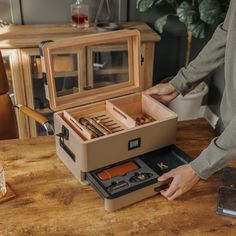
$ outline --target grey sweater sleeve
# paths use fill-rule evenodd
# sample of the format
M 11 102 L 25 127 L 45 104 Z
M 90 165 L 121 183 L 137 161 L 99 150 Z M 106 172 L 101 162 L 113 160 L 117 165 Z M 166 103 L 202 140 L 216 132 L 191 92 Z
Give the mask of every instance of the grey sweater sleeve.
M 211 39 L 195 59 L 185 68 L 180 69 L 178 73 L 170 82 L 182 95 L 186 95 L 193 87 L 197 83 L 199 82 L 211 72 L 224 63 L 227 34 L 228 24 L 230 12 L 229 10 L 225 19 L 224 23 L 220 24 L 213 35 Z
M 230 160 L 235 159 L 236 153 L 236 143 L 235 139 L 236 135 L 236 117 L 234 117 L 234 118 L 226 128 L 222 134 L 217 138 L 213 139 L 208 148 L 203 151 L 197 158 L 190 163 L 195 172 L 201 177 L 201 178 L 206 179 L 211 175 L 222 168 L 227 165 L 227 164 Z
M 229 21 L 231 21 L 231 17 L 233 13 L 235 1 L 231 1 L 229 10 L 227 14 L 226 18 L 223 24 L 219 25 L 212 38 L 207 44 L 195 60 L 191 62 L 187 68 L 182 68 L 170 83 L 181 93 L 184 95 L 190 91 L 195 83 L 199 82 L 207 75 L 212 71 L 224 63 L 225 59 L 225 55 L 227 38 L 229 25 Z M 190 164 L 194 170 L 201 178 L 206 179 L 215 172 L 224 167 L 229 161 L 235 157 L 236 153 L 236 143 L 235 139 L 236 135 L 236 117 L 234 117 L 223 133 L 217 138 L 213 139 L 209 146 L 194 160 Z

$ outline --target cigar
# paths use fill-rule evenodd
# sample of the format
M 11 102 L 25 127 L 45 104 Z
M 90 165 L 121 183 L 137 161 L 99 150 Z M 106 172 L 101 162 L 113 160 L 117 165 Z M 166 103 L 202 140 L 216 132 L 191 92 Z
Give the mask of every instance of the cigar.
M 101 114 L 103 115 L 99 115 L 94 118 L 100 118 L 106 116 L 106 114 Z
M 105 135 L 111 134 L 112 132 L 108 129 L 100 122 L 99 122 L 94 118 L 87 118 L 88 121 L 101 132 Z
M 152 117 L 147 114 L 143 114 L 141 117 L 137 117 L 136 119 L 136 123 L 137 125 L 141 125 L 149 123 L 153 121 L 155 121 Z
M 136 122 L 138 125 L 142 125 L 143 123 L 144 122 L 140 119 L 142 118 L 136 118 Z
M 82 117 L 79 119 L 79 123 L 80 123 L 90 130 L 94 133 L 99 137 L 104 136 L 104 134 L 98 129 L 93 125 L 91 124 L 87 118 Z
M 116 126 L 111 128 L 113 129 L 111 130 L 120 129 L 120 126 Z
M 149 115 L 145 113 L 144 116 L 149 122 L 155 121 L 156 120 Z
M 113 133 L 101 120 L 97 118 L 93 118 L 96 122 L 96 124 L 97 122 L 99 126 L 100 125 L 105 131 L 105 133 L 106 131 L 108 135 L 109 134 Z
M 96 133 L 95 133 L 89 129 L 85 127 L 83 127 L 83 131 L 87 132 L 91 137 L 91 138 L 95 138 L 98 137 Z M 72 119 L 70 119 L 70 121 L 72 124 L 73 125 L 80 129 L 81 129 L 81 128 L 76 121 Z
M 98 137 L 95 133 L 90 130 L 80 123 L 67 112 L 65 110 L 63 113 L 63 117 L 65 120 L 73 130 L 76 130 L 74 131 L 80 134 L 78 135 L 81 135 L 87 139 L 90 139 Z

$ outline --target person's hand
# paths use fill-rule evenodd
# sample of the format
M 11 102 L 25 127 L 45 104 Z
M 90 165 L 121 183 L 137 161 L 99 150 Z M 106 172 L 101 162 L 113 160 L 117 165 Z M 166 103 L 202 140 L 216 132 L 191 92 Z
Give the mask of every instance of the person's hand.
M 158 181 L 163 181 L 163 182 L 171 178 L 173 178 L 173 179 L 170 185 L 167 189 L 160 191 L 160 192 L 163 196 L 169 200 L 173 200 L 177 198 L 183 194 L 188 191 L 198 182 L 200 178 L 195 172 L 192 168 L 190 164 L 186 164 L 181 166 L 180 166 L 164 174 L 158 178 Z
M 179 92 L 169 83 L 161 83 L 151 88 L 144 91 L 144 94 L 149 95 L 151 95 L 156 99 L 162 103 L 166 104 L 176 98 L 179 94 Z

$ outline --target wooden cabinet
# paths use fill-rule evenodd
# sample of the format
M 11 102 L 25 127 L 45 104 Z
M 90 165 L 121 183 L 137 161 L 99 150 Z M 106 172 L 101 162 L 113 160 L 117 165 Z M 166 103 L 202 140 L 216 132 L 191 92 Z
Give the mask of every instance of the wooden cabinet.
M 26 104 L 26 92 L 24 84 L 24 80 L 23 76 L 22 67 L 20 61 L 20 54 L 19 50 L 13 49 L 4 49 L 6 50 L 1 50 L 6 71 L 8 79 L 9 85 L 9 94 L 12 100 L 13 104 L 19 103 L 22 104 Z M 17 121 L 18 125 L 20 139 L 21 138 L 29 137 L 29 122 L 27 117 L 20 113 L 16 110 Z
M 53 113 L 49 107 L 49 104 L 45 96 L 44 86 L 44 82 L 42 78 L 42 69 L 39 50 L 38 47 L 39 43 L 45 40 L 52 40 L 56 41 L 65 38 L 73 37 L 88 34 L 97 33 L 93 27 L 86 30 L 81 31 L 68 25 L 59 24 L 55 25 L 13 25 L 0 28 L 0 50 L 2 51 L 10 85 L 10 92 L 14 98 L 16 103 L 20 103 L 29 107 L 47 116 L 52 120 Z M 95 86 L 99 86 L 98 81 L 105 83 L 114 83 L 125 80 L 125 75 L 129 72 L 124 60 L 127 50 L 121 45 L 112 45 L 109 47 L 91 47 L 87 50 L 81 50 L 80 57 L 67 52 L 57 52 L 53 58 L 55 75 L 57 79 L 58 86 L 64 94 L 63 86 L 71 86 L 70 89 L 81 89 L 85 90 Z M 152 87 L 153 67 L 155 44 L 161 38 L 144 23 L 127 22 L 123 26 L 123 28 L 130 29 L 138 29 L 141 34 L 141 47 L 142 59 L 141 75 L 144 79 L 144 89 Z M 17 115 L 20 138 L 28 137 L 32 137 L 40 135 L 44 135 L 44 130 L 32 120 L 18 113 Z M 85 82 L 82 80 L 73 80 L 79 71 L 81 77 L 85 76 L 89 80 Z M 83 57 L 83 64 L 77 62 Z M 113 64 L 109 66 L 108 60 L 104 60 L 109 57 L 109 62 Z M 93 70 L 85 69 L 93 67 Z
M 53 113 L 49 107 L 49 103 L 45 96 L 44 83 L 42 77 L 42 70 L 39 49 L 35 48 L 28 49 L 20 49 L 21 59 L 21 65 L 23 70 L 25 86 L 26 96 L 26 105 L 31 108 L 44 115 L 48 117 L 51 122 L 53 120 Z M 44 128 L 33 120 L 29 118 L 29 133 L 30 137 L 40 136 L 42 135 L 46 135 Z

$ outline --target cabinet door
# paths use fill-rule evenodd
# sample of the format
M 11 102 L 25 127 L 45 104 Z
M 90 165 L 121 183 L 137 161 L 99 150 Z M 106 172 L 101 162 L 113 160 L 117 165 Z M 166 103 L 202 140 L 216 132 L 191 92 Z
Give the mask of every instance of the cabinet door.
M 1 50 L 5 67 L 8 79 L 9 85 L 9 94 L 13 102 L 13 104 L 21 104 L 26 105 L 26 100 L 24 86 L 23 75 L 21 67 L 20 53 L 19 50 L 11 49 L 7 49 L 9 50 Z M 15 110 L 17 118 L 18 127 L 19 135 L 20 138 L 24 138 L 29 137 L 29 132 L 28 119 L 25 115 L 20 113 L 16 110 Z
M 46 97 L 44 86 L 44 82 L 42 78 L 42 69 L 40 55 L 39 50 L 35 48 L 29 49 L 22 49 L 21 52 L 22 65 L 23 69 L 25 83 L 27 106 L 40 113 L 48 118 L 50 123 L 53 123 L 53 112 L 50 108 L 48 100 Z M 55 56 L 54 59 L 54 63 L 56 74 L 58 77 L 58 81 L 63 82 L 60 84 L 65 84 L 63 78 L 67 75 L 73 77 L 76 72 L 75 66 L 75 61 L 73 56 L 67 53 L 63 53 Z M 34 121 L 35 120 L 29 119 L 30 133 L 31 137 L 47 135 L 43 127 Z
M 124 43 L 120 45 L 107 45 L 91 46 L 87 48 L 87 52 L 88 56 L 87 55 L 88 75 L 88 87 L 100 87 L 124 82 L 128 82 L 129 75 L 128 58 L 128 47 Z
M 42 78 L 42 70 L 40 57 L 39 50 L 35 48 L 29 49 L 21 49 L 21 54 L 22 64 L 24 76 L 26 93 L 27 106 L 42 114 L 47 117 L 52 124 L 53 121 L 53 113 L 49 106 L 48 100 L 46 99 L 44 87 L 44 82 Z M 44 128 L 33 120 L 34 119 L 29 119 L 30 135 L 31 137 L 40 136 L 46 135 Z

